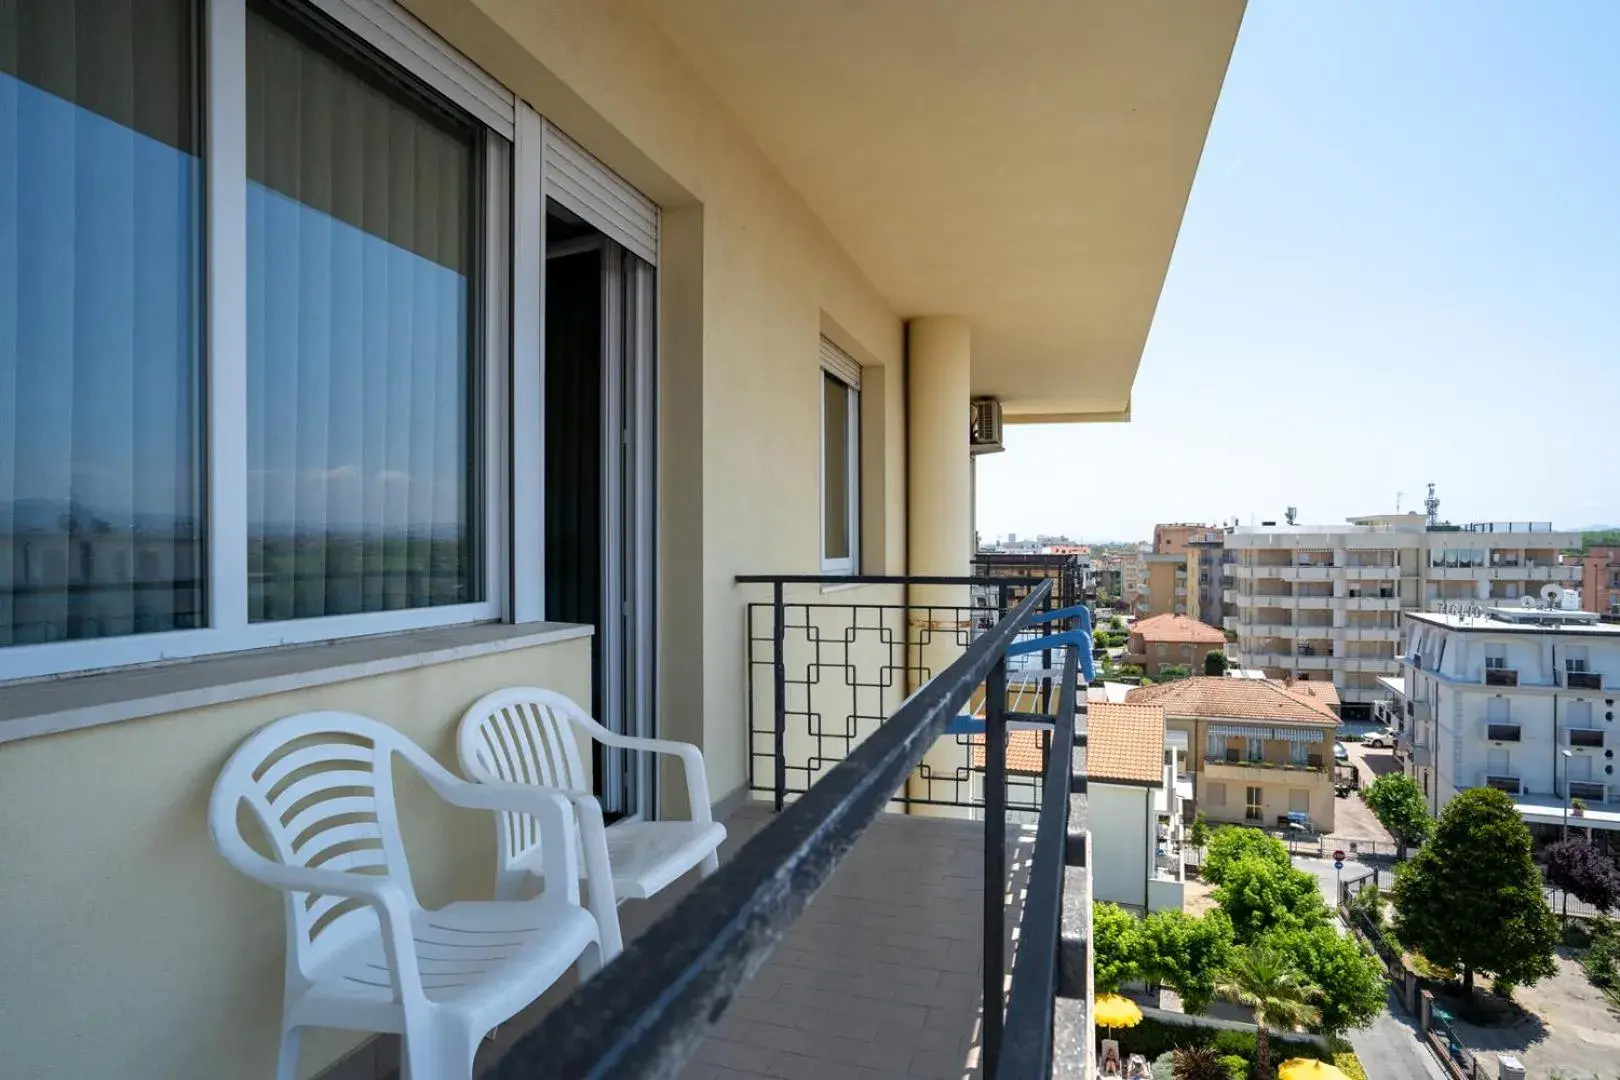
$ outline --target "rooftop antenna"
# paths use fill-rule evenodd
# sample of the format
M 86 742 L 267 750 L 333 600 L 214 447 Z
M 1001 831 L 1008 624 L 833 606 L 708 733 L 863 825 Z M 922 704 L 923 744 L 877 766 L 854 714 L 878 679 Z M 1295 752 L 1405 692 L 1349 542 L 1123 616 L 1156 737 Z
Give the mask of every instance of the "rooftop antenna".
M 1440 502 L 1436 494 L 1434 482 L 1429 482 L 1427 486 L 1428 493 L 1424 504 L 1427 515 L 1427 525 L 1432 528 L 1438 525 L 1438 514 Z
M 1404 497 L 1406 493 L 1403 491 L 1397 491 L 1396 496 L 1396 514 L 1398 515 L 1402 512 L 1401 510 Z
M 1290 528 L 1296 524 L 1298 515 L 1298 509 L 1294 506 L 1288 506 L 1285 511 L 1285 518 Z

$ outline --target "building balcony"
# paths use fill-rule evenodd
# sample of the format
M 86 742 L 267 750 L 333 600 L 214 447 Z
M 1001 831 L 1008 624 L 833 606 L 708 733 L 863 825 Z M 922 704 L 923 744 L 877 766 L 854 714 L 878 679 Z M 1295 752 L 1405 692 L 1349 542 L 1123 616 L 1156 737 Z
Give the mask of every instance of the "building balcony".
M 1485 736 L 1488 741 L 1496 743 L 1517 743 L 1521 741 L 1521 725 L 1504 723 L 1487 723 L 1485 732 Z
M 1222 600 L 1224 604 L 1232 604 L 1236 603 L 1237 594 L 1235 589 L 1231 588 L 1224 588 L 1222 591 Z
M 1601 672 L 1588 672 L 1566 671 L 1563 676 L 1563 685 L 1569 689 L 1600 691 L 1604 688 L 1604 680 Z
M 1413 572 L 1404 570 L 1399 565 L 1372 565 L 1368 566 L 1348 566 L 1341 568 L 1335 576 L 1349 581 L 1378 581 L 1397 580 L 1403 576 L 1413 576 Z
M 1400 640 L 1400 630 L 1395 627 L 1332 627 L 1331 638 L 1335 641 L 1385 641 L 1394 642 Z
M 1606 734 L 1605 729 L 1595 728 L 1566 728 L 1565 733 L 1565 743 L 1572 748 L 1593 749 L 1604 749 Z
M 1483 672 L 1483 684 L 1487 686 L 1502 687 L 1515 687 L 1519 685 L 1519 674 L 1517 670 L 1513 669 L 1486 667 Z
M 1402 600 L 1397 596 L 1347 596 L 1330 598 L 1331 609 L 1349 611 L 1399 611 L 1402 607 Z
M 1208 780 L 1239 782 L 1248 784 L 1281 783 L 1291 778 L 1316 780 L 1327 777 L 1327 769 L 1322 758 L 1313 756 L 1311 763 L 1303 764 L 1253 760 L 1230 761 L 1226 758 L 1205 755 L 1204 772 Z

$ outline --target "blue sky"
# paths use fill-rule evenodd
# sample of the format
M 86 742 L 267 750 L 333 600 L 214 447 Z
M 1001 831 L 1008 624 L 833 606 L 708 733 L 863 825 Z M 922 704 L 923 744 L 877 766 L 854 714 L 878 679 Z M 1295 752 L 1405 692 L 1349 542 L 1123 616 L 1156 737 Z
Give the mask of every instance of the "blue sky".
M 1276 518 L 1292 503 L 1306 522 L 1328 522 L 1363 513 L 1416 508 L 1432 480 L 1450 520 L 1551 520 L 1564 527 L 1620 521 L 1620 62 L 1620 3 L 1598 0 L 1539 3 L 1460 0 L 1250 1 L 1135 386 L 1131 424 L 1009 427 L 1006 453 L 979 459 L 977 526 L 982 534 L 1062 532 L 1092 540 L 1145 538 L 1156 521 Z M 1079 461 L 1096 467 L 1080 487 L 1053 488 L 1053 461 Z

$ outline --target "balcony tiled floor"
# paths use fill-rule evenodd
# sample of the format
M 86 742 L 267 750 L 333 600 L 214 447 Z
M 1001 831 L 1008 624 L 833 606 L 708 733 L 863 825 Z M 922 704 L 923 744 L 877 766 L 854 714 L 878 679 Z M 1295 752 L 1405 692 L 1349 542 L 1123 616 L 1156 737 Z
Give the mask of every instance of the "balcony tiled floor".
M 977 1077 L 982 947 L 983 830 L 978 822 L 885 814 L 872 824 L 753 978 L 740 989 L 726 1014 L 680 1074 L 681 1080 L 877 1080 L 881 1078 L 960 1080 Z M 570 977 L 484 1044 L 478 1063 L 482 1071 L 573 986 Z M 751 803 L 730 815 L 724 859 L 773 818 L 765 804 Z M 653 902 L 627 904 L 620 910 L 627 938 L 650 925 L 676 899 L 672 895 Z M 1009 864 L 1017 896 L 1034 835 L 1009 824 Z M 680 882 L 667 893 L 685 892 L 696 880 Z

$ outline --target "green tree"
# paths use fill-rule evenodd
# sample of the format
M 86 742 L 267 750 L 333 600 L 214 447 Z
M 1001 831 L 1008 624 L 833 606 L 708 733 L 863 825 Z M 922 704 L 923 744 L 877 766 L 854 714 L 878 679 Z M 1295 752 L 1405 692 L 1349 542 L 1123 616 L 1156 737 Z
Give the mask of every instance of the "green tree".
M 1208 852 L 1202 864 L 1202 875 L 1205 880 L 1216 885 L 1220 884 L 1229 865 L 1247 856 L 1254 856 L 1287 868 L 1290 864 L 1287 847 L 1279 840 L 1257 829 L 1234 825 L 1216 828 L 1208 843 Z
M 1309 873 L 1250 854 L 1225 867 L 1222 881 L 1215 891 L 1216 902 L 1231 921 L 1238 941 L 1247 943 L 1276 930 L 1309 929 L 1326 924 L 1328 911 L 1320 893 L 1316 877 Z
M 1204 676 L 1224 676 L 1228 666 L 1227 656 L 1222 651 L 1212 651 L 1206 654 L 1204 661 Z
M 1447 806 L 1432 837 L 1415 858 L 1398 869 L 1394 891 L 1395 926 L 1398 939 L 1433 963 L 1463 971 L 1464 998 L 1471 1004 L 1475 972 L 1485 971 L 1514 985 L 1528 986 L 1554 973 L 1553 955 L 1559 939 L 1559 924 L 1544 899 L 1541 875 L 1533 863 L 1531 837 L 1509 796 L 1489 787 L 1460 792 Z
M 1234 942 L 1233 928 L 1227 916 L 1219 910 L 1194 917 L 1179 909 L 1165 909 L 1148 915 L 1142 922 L 1138 946 L 1139 967 L 1143 977 L 1175 988 L 1189 1014 L 1204 1013 L 1213 999 L 1217 977 L 1229 961 Z
M 1364 1026 L 1378 1016 L 1386 1005 L 1387 987 L 1382 964 L 1365 950 L 1356 938 L 1339 932 L 1331 925 L 1325 923 L 1309 929 L 1283 930 L 1267 935 L 1264 941 L 1298 966 L 1304 977 L 1321 989 L 1319 1032 L 1329 1036 L 1339 1036 L 1352 1029 Z
M 1141 977 L 1139 958 L 1141 954 L 1141 920 L 1117 905 L 1106 902 L 1093 903 L 1092 926 L 1094 961 L 1093 979 L 1096 991 L 1106 993 L 1115 992 L 1123 985 Z
M 1201 853 L 1209 843 L 1211 832 L 1206 819 L 1202 811 L 1197 811 L 1187 834 L 1187 843 L 1196 851 Z
M 1397 856 L 1404 860 L 1408 847 L 1426 842 L 1433 833 L 1435 825 L 1434 819 L 1429 815 L 1424 796 L 1417 782 L 1402 773 L 1390 773 L 1378 778 L 1362 792 L 1363 800 L 1396 841 L 1399 848 Z
M 1253 1009 L 1256 1032 L 1255 1076 L 1259 1080 L 1271 1080 L 1269 1032 L 1274 1029 L 1286 1031 L 1320 1022 L 1320 1013 L 1312 1003 L 1321 993 L 1286 956 L 1270 945 L 1259 943 L 1237 950 L 1230 965 L 1217 985 L 1217 994 L 1227 1000 Z

